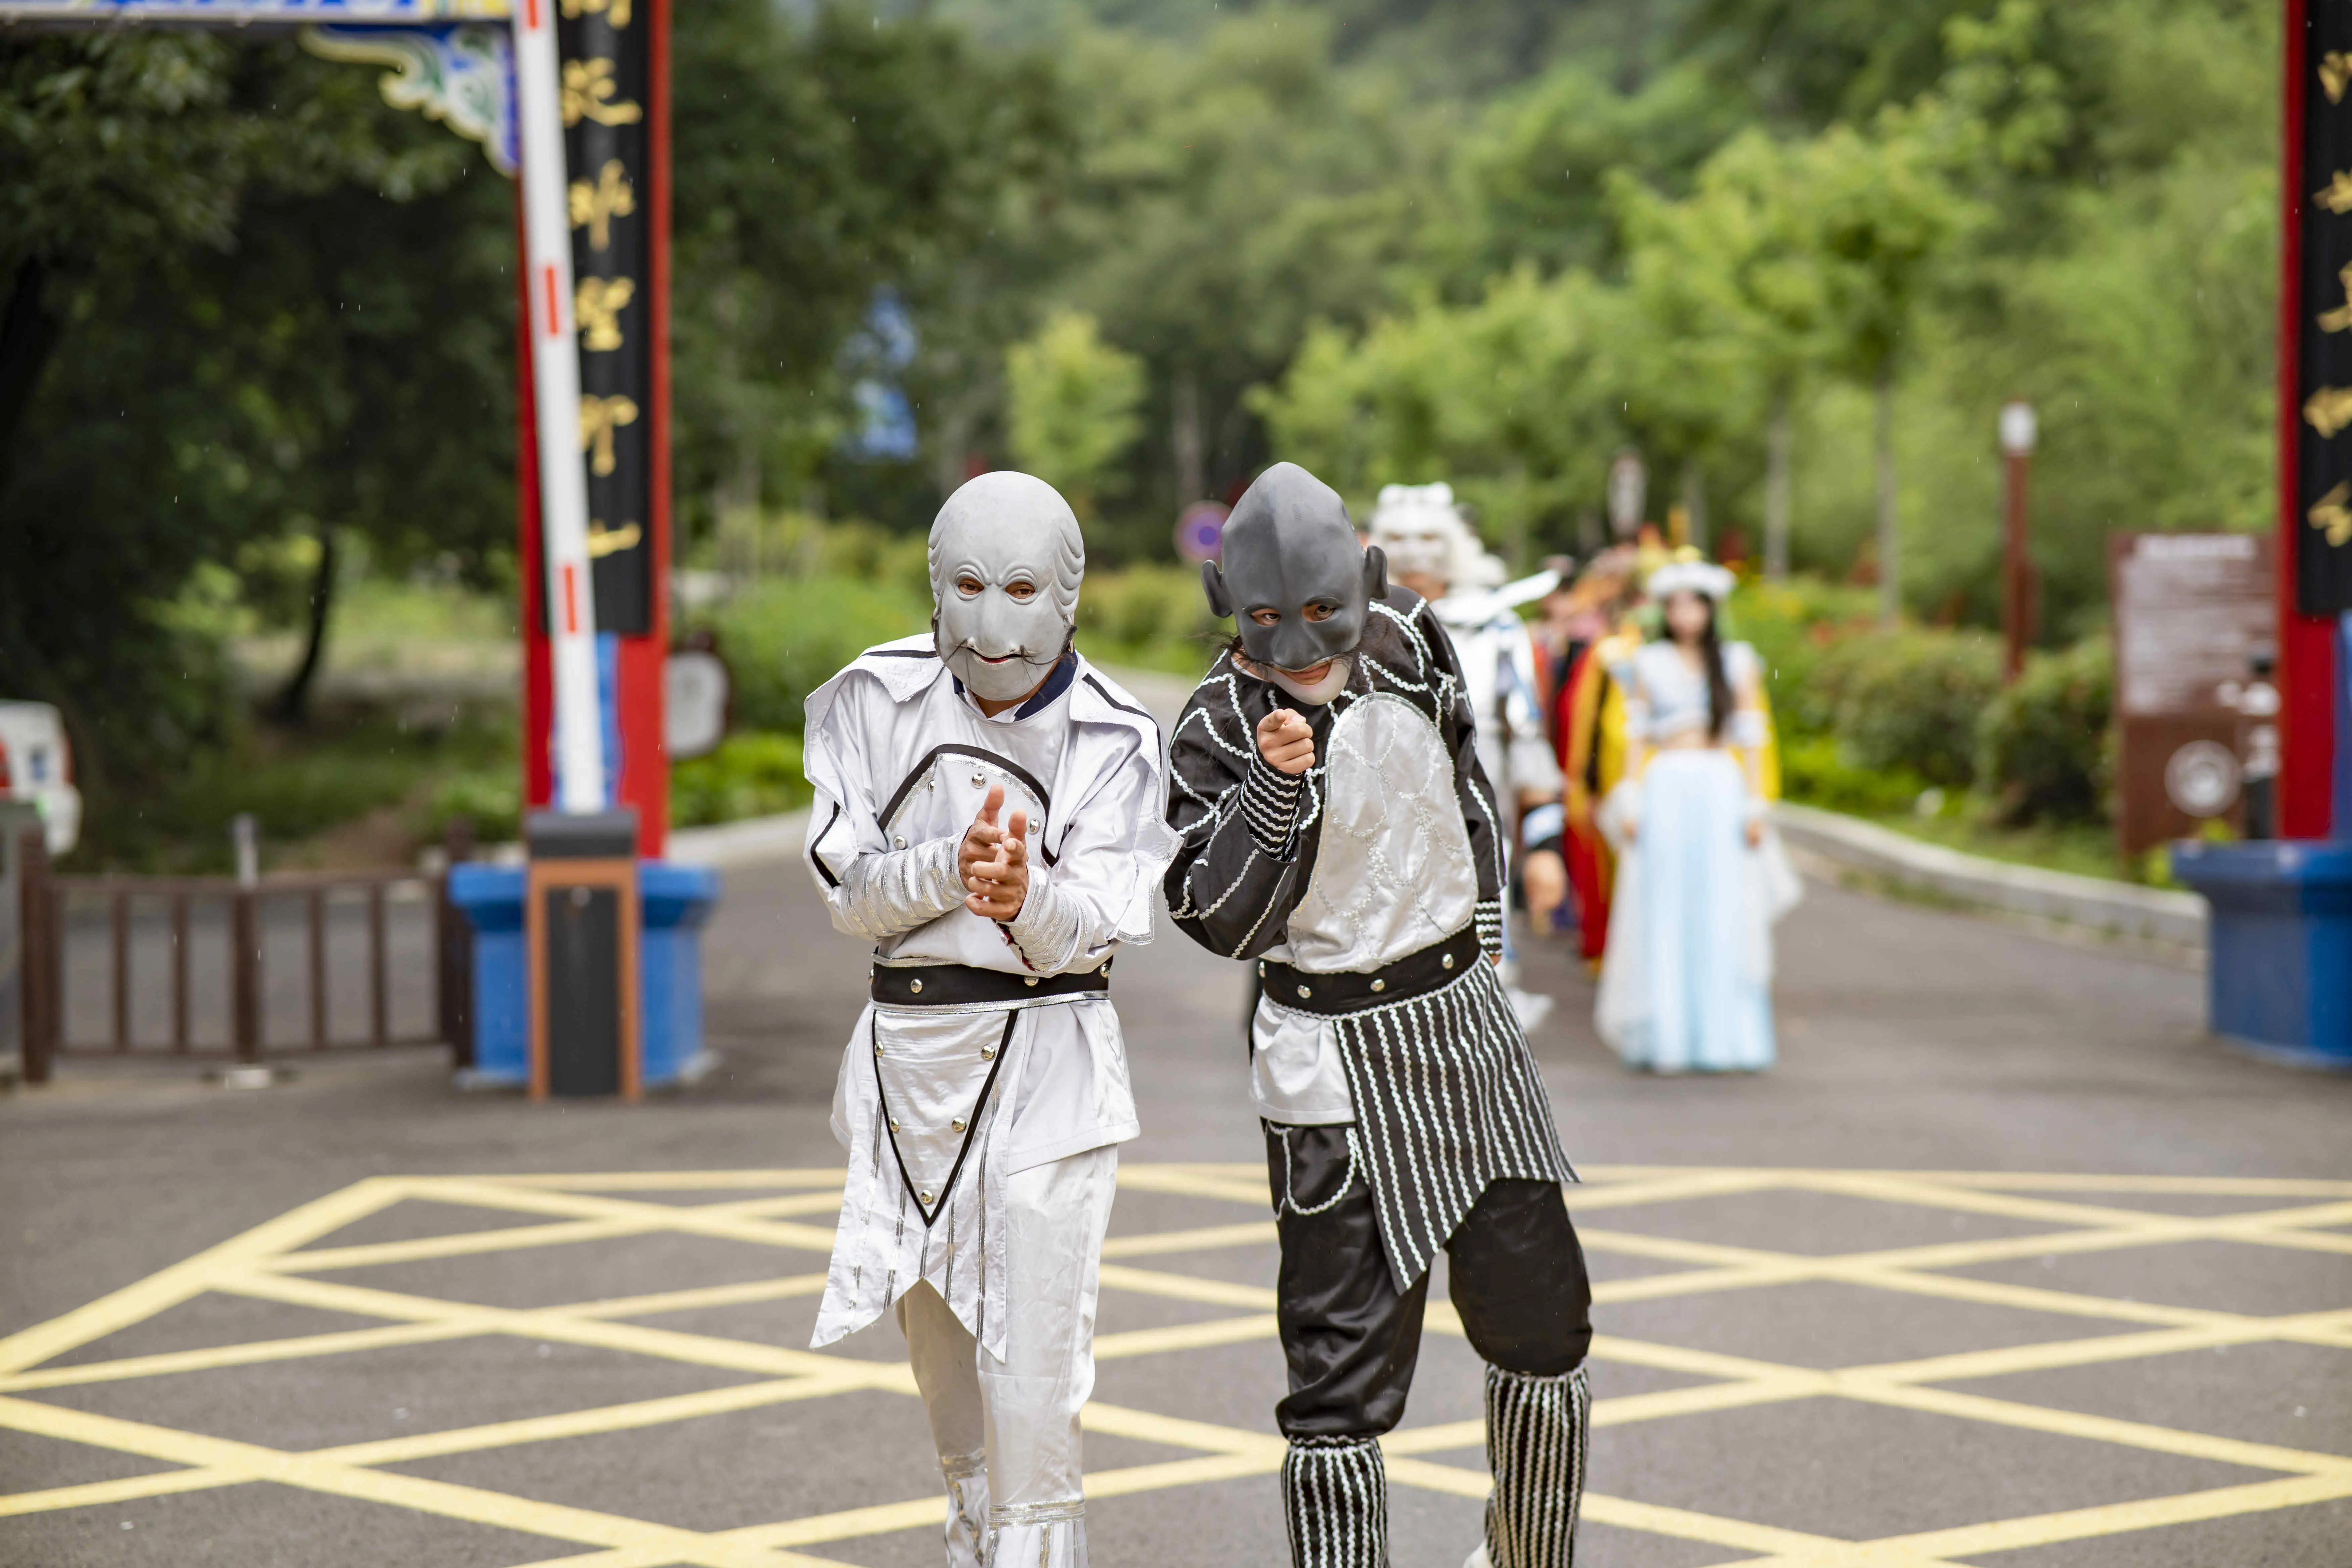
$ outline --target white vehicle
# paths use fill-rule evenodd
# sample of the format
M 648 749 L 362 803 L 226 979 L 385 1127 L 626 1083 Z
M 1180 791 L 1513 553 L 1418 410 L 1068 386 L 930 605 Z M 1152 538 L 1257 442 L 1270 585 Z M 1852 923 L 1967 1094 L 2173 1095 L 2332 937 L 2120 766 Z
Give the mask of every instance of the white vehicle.
M 69 852 L 78 841 L 82 805 L 80 795 L 73 784 L 70 751 L 58 710 L 47 703 L 0 700 L 0 798 L 33 804 L 41 816 L 48 855 L 58 858 Z

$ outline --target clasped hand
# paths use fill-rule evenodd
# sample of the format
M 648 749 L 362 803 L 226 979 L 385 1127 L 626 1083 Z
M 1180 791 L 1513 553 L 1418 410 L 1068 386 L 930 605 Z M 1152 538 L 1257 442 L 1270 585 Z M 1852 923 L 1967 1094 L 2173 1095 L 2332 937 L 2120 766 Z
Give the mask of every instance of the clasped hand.
M 997 819 L 1004 800 L 1004 788 L 1000 784 L 991 786 L 981 809 L 961 841 L 958 855 L 959 879 L 967 890 L 966 906 L 971 912 L 992 921 L 1009 921 L 1017 917 L 1024 904 L 1029 883 L 1025 840 L 1028 823 L 1024 810 L 1014 809 L 1006 826 L 999 827 Z

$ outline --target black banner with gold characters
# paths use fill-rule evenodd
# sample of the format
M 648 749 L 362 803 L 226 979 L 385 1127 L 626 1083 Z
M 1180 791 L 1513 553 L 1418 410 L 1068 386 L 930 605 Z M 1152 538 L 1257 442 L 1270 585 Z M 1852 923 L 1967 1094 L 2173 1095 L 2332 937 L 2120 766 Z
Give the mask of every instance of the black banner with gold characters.
M 2341 0 L 2317 0 L 2306 5 L 2301 145 L 2305 195 L 2300 223 L 2298 375 L 2297 507 L 2302 521 L 2296 543 L 2296 608 L 2305 616 L 2332 616 L 2352 610 L 2352 5 Z
M 581 374 L 580 437 L 585 466 L 597 631 L 642 637 L 653 629 L 651 538 L 653 376 L 650 266 L 652 247 L 647 111 L 650 63 L 645 0 L 560 0 L 558 36 Z

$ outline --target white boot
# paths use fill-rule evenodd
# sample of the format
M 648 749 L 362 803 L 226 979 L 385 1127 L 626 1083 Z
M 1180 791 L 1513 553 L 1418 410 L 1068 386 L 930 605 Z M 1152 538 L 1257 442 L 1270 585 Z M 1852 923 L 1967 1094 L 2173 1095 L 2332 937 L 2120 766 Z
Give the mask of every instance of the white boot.
M 1464 1568 L 1493 1568 L 1492 1561 L 1487 1552 L 1485 1545 L 1482 1542 L 1465 1561 Z

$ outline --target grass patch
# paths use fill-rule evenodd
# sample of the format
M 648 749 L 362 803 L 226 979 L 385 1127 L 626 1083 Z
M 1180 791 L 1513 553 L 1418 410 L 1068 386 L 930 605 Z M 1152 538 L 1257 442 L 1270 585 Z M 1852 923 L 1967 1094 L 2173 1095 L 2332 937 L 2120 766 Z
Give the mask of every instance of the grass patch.
M 2139 867 L 2127 868 L 2118 855 L 2112 827 L 2083 824 L 2002 826 L 1990 820 L 1989 807 L 1972 798 L 1933 816 L 1924 816 L 1913 811 L 1857 814 L 1878 825 L 1916 839 L 1990 859 L 2110 880 L 2146 882 Z
M 512 721 L 478 716 L 437 730 L 412 727 L 394 719 L 372 717 L 322 721 L 301 731 L 257 726 L 224 751 L 199 758 L 181 777 L 136 791 L 110 791 L 89 804 L 80 845 L 63 869 L 216 875 L 233 870 L 230 821 L 240 813 L 253 813 L 260 826 L 266 868 L 408 861 L 416 845 L 436 835 L 449 813 L 435 814 L 435 805 L 460 781 L 504 776 L 510 793 L 520 763 Z M 484 837 L 499 836 L 493 823 L 481 824 Z M 338 833 L 350 833 L 348 844 L 331 842 Z

